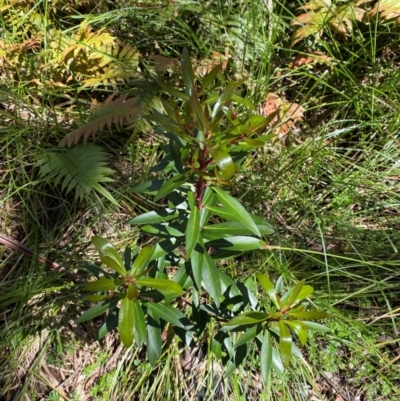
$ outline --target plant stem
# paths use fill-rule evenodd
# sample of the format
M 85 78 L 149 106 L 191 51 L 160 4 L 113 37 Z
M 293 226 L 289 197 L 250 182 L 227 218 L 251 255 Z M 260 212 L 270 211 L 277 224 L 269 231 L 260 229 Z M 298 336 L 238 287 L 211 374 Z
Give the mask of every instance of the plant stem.
M 207 185 L 206 181 L 205 181 L 202 173 L 205 173 L 207 168 L 208 163 L 206 161 L 207 150 L 207 146 L 205 144 L 204 147 L 200 152 L 199 158 L 199 162 L 200 168 L 199 166 L 200 173 L 199 178 L 196 184 L 196 203 L 198 208 L 200 209 L 202 205 L 202 200 L 204 192 L 205 189 Z

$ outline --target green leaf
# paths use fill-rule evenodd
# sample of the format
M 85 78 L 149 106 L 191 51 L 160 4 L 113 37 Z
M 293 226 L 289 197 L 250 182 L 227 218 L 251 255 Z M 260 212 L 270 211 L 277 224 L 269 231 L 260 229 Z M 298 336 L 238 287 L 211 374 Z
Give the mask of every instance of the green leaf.
M 289 327 L 295 332 L 299 339 L 302 346 L 304 346 L 307 341 L 307 328 L 303 323 L 299 321 L 295 321 L 285 320 L 285 324 Z
M 163 238 L 168 237 L 168 238 L 173 237 L 182 237 L 185 235 L 184 234 L 167 223 L 168 224 L 155 224 L 142 226 L 141 229 L 144 232 L 158 236 Z
M 183 292 L 181 286 L 177 283 L 171 280 L 166 279 L 152 278 L 143 278 L 145 279 L 140 279 L 135 281 L 136 283 L 137 284 L 152 288 L 154 288 L 161 292 L 171 293 L 171 292 L 178 295 L 182 295 Z
M 313 291 L 313 287 L 309 285 L 304 285 L 299 293 L 295 299 L 293 300 L 292 304 L 296 304 L 298 302 L 306 298 L 311 295 Z
M 112 331 L 118 327 L 118 316 L 115 314 L 110 315 L 108 318 L 97 331 L 95 335 L 95 341 L 98 341 L 104 338 L 108 333 Z
M 132 270 L 132 272 L 133 276 L 137 277 L 141 275 L 145 270 L 151 260 L 152 257 L 155 250 L 155 247 L 146 246 L 141 249 L 141 250 L 137 256 L 133 263 Z
M 146 325 L 144 313 L 142 308 L 139 302 L 133 302 L 133 313 L 134 319 L 133 317 L 134 327 L 134 337 L 136 345 L 139 347 L 146 341 L 147 334 L 146 329 Z
M 157 244 L 151 260 L 155 260 L 159 258 L 168 254 L 171 254 L 176 248 L 180 247 L 183 243 L 183 238 L 167 238 Z
M 102 291 L 109 291 L 114 290 L 117 286 L 114 279 L 106 278 L 104 276 L 93 282 L 88 283 L 83 289 L 85 291 L 95 291 L 93 292 Z
M 120 298 L 114 297 L 97 304 L 90 308 L 81 315 L 75 322 L 75 324 L 79 324 L 86 321 L 90 320 L 100 315 L 109 310 L 111 310 L 115 308 Z
M 147 311 L 149 317 L 147 327 L 147 356 L 151 365 L 153 367 L 156 361 L 160 356 L 162 348 L 161 333 L 161 328 L 160 324 L 159 319 L 153 312 L 149 307 Z
M 229 153 L 223 150 L 219 149 L 217 150 L 210 150 L 211 155 L 215 161 L 220 171 L 222 176 L 225 180 L 229 180 L 235 173 L 236 172 L 236 168 L 233 162 L 233 160 Z
M 288 316 L 293 317 L 299 319 L 308 319 L 313 320 L 324 319 L 329 317 L 329 314 L 324 312 L 316 311 L 290 311 L 290 309 L 287 313 Z
M 232 210 L 228 211 L 223 207 L 215 206 L 211 206 L 206 205 L 205 208 L 207 210 L 211 213 L 213 213 L 220 217 L 230 221 L 238 222 L 238 220 L 234 213 L 233 215 Z M 250 229 L 251 233 L 253 233 L 252 229 L 251 231 Z
M 264 289 L 271 300 L 274 304 L 277 309 L 280 309 L 280 305 L 273 285 L 268 276 L 257 272 L 256 276 L 259 282 Z
M 208 247 L 219 249 L 219 248 L 228 249 L 232 251 L 245 251 L 252 250 L 261 249 L 265 242 L 257 238 L 245 236 L 237 236 L 233 237 L 228 237 L 221 239 L 206 242 L 205 245 Z
M 127 290 L 126 294 L 127 298 L 131 300 L 135 300 L 138 299 L 139 296 L 138 291 L 134 284 L 129 284 Z
M 272 338 L 270 331 L 267 329 L 264 334 L 262 342 L 261 353 L 261 372 L 262 378 L 265 384 L 269 383 L 268 382 L 272 366 L 272 357 L 273 353 Z
M 150 309 L 153 316 L 160 318 L 176 327 L 185 328 L 185 320 L 187 320 L 186 316 L 180 312 L 180 311 L 173 307 L 168 305 L 167 306 L 159 303 L 148 302 L 146 305 Z
M 173 191 L 174 190 L 182 185 L 188 180 L 188 176 L 185 174 L 177 174 L 172 177 L 163 184 L 163 185 L 157 193 L 154 199 L 154 202 L 156 202 Z
M 166 181 L 162 179 L 156 179 L 158 180 L 149 181 L 139 184 L 133 187 L 131 191 L 134 193 L 139 193 L 154 194 L 158 192 L 164 183 Z
M 189 99 L 189 95 L 183 92 L 181 92 L 174 87 L 161 80 L 158 83 L 163 90 L 171 96 L 185 101 Z
M 91 239 L 99 254 L 101 261 L 113 270 L 123 276 L 127 275 L 126 274 L 124 263 L 121 257 L 112 245 L 105 239 L 101 237 L 97 236 L 93 236 Z
M 272 366 L 275 371 L 279 374 L 283 374 L 284 372 L 284 368 L 281 357 L 280 356 L 277 350 L 273 347 L 272 348 Z
M 203 82 L 201 86 L 201 89 L 200 94 L 203 94 L 206 89 L 211 85 L 221 70 L 222 66 L 222 64 L 218 64 L 203 78 Z
M 194 248 L 191 254 L 190 258 L 190 262 L 194 281 L 198 289 L 201 289 L 202 273 L 204 261 L 204 252 L 205 254 L 204 247 L 199 243 L 197 243 Z
M 302 323 L 310 330 L 317 332 L 330 332 L 331 330 L 331 329 L 321 324 L 315 322 L 309 321 L 304 321 L 303 319 Z
M 246 330 L 244 334 L 240 336 L 236 342 L 235 341 L 234 348 L 235 348 L 241 345 L 249 342 L 258 335 L 261 329 L 260 325 L 256 325 Z
M 232 100 L 232 96 L 236 88 L 242 82 L 237 82 L 231 81 L 226 87 L 222 93 L 219 97 L 213 108 L 213 109 L 211 117 L 213 120 L 217 115 L 223 105 Z
M 240 203 L 240 202 L 221 189 L 217 187 L 212 188 L 216 194 L 219 200 L 230 214 L 235 215 L 237 219 L 254 233 L 258 236 L 262 236 L 256 224 L 250 215 Z
M 109 156 L 102 147 L 88 143 L 86 146 L 79 145 L 71 148 L 64 148 L 53 151 L 45 151 L 40 154 L 39 159 L 36 165 L 40 167 L 40 176 L 47 182 L 57 185 L 62 182 L 61 188 L 67 194 L 74 190 L 76 199 L 82 199 L 87 198 L 93 190 L 99 192 L 117 206 L 120 206 L 113 196 L 102 184 L 114 181 L 110 176 L 114 175 L 115 171 L 107 167 L 109 164 Z
M 140 215 L 128 221 L 126 224 L 147 224 L 158 223 L 176 218 L 179 214 L 179 211 L 175 209 L 171 209 L 165 208 L 167 209 L 160 209 L 148 212 Z
M 190 92 L 192 88 L 195 83 L 195 80 L 194 73 L 189 54 L 188 50 L 185 47 L 182 53 L 181 64 L 182 75 L 186 88 L 187 93 L 190 95 L 191 92 Z
M 305 279 L 304 279 L 299 282 L 293 287 L 288 290 L 281 298 L 281 306 L 285 308 L 286 307 L 291 307 L 296 298 L 299 294 L 305 283 Z
M 279 320 L 278 323 L 280 342 L 279 340 L 279 345 L 280 353 L 282 358 L 283 366 L 288 367 L 290 362 L 292 350 L 292 340 L 289 329 L 288 328 L 285 324 L 283 320 Z
M 134 329 L 135 325 L 134 320 L 134 304 L 138 301 L 130 300 L 126 297 L 121 300 L 119 312 L 118 327 L 120 338 L 125 347 L 129 347 L 132 345 L 134 337 Z
M 108 298 L 109 297 L 108 293 L 107 295 L 85 295 L 84 298 L 86 300 L 94 302 L 99 302 L 104 300 Z
M 209 206 L 213 206 L 217 203 L 217 199 L 214 193 L 209 186 L 208 186 L 205 191 L 203 196 L 202 203 L 203 208 L 201 209 L 200 214 L 200 227 L 203 227 L 208 221 L 211 216 L 212 212 L 205 207 Z
M 200 211 L 195 205 L 191 212 L 188 221 L 186 229 L 186 260 L 189 259 L 196 244 L 200 234 Z
M 272 120 L 270 116 L 266 117 L 259 115 L 252 115 L 248 120 L 236 127 L 228 133 L 231 135 L 239 136 L 244 134 L 249 135 L 250 135 L 263 128 L 267 126 L 271 121 Z
M 235 317 L 226 323 L 226 326 L 232 326 L 253 325 L 262 322 L 266 321 L 269 317 L 268 313 L 252 311 L 247 311 L 240 315 Z
M 211 240 L 218 239 L 233 236 L 252 235 L 254 233 L 240 222 L 231 221 L 229 222 L 219 223 L 207 226 L 204 227 L 204 239 Z M 273 233 L 274 231 L 268 224 L 262 225 L 257 224 L 261 234 L 266 235 Z
M 196 92 L 196 88 L 193 86 L 191 91 L 191 95 L 189 100 L 197 122 L 201 131 L 204 132 L 207 130 L 208 123 L 205 118 L 204 111 L 201 105 Z
M 284 286 L 283 278 L 282 274 L 278 279 L 275 285 L 275 292 L 276 294 L 280 294 L 283 290 L 283 284 Z
M 214 301 L 217 307 L 219 307 L 220 303 L 221 289 L 221 285 L 219 277 L 219 272 L 211 256 L 206 252 L 204 254 L 202 270 L 202 276 L 205 290 L 208 292 Z

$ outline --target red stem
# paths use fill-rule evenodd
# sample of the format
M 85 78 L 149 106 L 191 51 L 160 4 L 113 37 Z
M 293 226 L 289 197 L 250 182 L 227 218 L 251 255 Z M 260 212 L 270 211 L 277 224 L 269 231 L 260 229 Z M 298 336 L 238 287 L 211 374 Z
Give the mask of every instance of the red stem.
M 200 152 L 199 161 L 199 165 L 200 175 L 196 185 L 196 199 L 197 207 L 200 209 L 202 205 L 202 198 L 207 184 L 203 177 L 202 173 L 205 173 L 208 163 L 206 162 L 207 148 L 205 145 L 204 147 Z

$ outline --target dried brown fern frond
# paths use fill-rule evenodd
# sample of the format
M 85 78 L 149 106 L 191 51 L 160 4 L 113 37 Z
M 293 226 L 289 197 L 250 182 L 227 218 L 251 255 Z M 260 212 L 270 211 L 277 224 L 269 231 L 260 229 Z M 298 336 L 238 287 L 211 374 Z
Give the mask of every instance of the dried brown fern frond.
M 104 103 L 99 106 L 96 106 L 92 112 L 88 122 L 74 131 L 66 135 L 61 141 L 60 146 L 77 144 L 83 136 L 83 141 L 85 144 L 90 136 L 95 136 L 97 132 L 107 126 L 107 127 L 110 132 L 113 126 L 119 131 L 126 123 L 131 123 L 139 117 L 142 111 L 142 106 L 137 105 L 139 97 L 128 98 L 128 93 L 116 99 L 115 100 L 116 94 L 114 93 L 107 98 Z
M 117 40 L 117 46 L 112 49 L 112 54 L 108 55 L 105 53 L 100 61 L 99 68 L 94 75 L 88 78 L 83 81 L 84 87 L 91 87 L 101 85 L 111 86 L 115 88 L 118 82 L 124 82 L 130 79 L 138 76 L 137 69 L 139 61 L 139 54 L 136 49 L 124 44 L 121 40 Z
M 379 18 L 380 22 L 393 21 L 393 20 L 400 24 L 400 0 L 381 0 L 376 2 L 370 11 L 366 14 L 367 20 L 379 14 Z

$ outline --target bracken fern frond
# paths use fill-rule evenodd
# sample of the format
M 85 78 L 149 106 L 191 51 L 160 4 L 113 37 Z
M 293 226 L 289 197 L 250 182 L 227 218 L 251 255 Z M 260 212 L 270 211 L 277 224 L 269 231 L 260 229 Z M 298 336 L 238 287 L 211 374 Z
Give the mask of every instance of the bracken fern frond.
M 95 136 L 97 132 L 106 126 L 111 131 L 113 124 L 117 130 L 121 129 L 125 123 L 130 123 L 137 119 L 140 115 L 142 110 L 142 106 L 137 106 L 138 97 L 128 98 L 128 93 L 114 100 L 116 94 L 114 93 L 107 98 L 103 104 L 95 108 L 92 113 L 88 122 L 72 132 L 66 135 L 61 141 L 60 146 L 77 144 L 82 137 L 85 145 L 90 136 Z
M 66 148 L 42 153 L 36 165 L 40 167 L 40 174 L 46 181 L 55 185 L 62 183 L 62 190 L 68 193 L 75 189 L 75 199 L 82 199 L 90 194 L 93 189 L 98 192 L 118 206 L 117 202 L 114 198 L 100 183 L 115 181 L 110 177 L 115 171 L 107 167 L 107 154 L 101 147 L 91 144 L 86 146 L 79 145 L 70 149 Z

